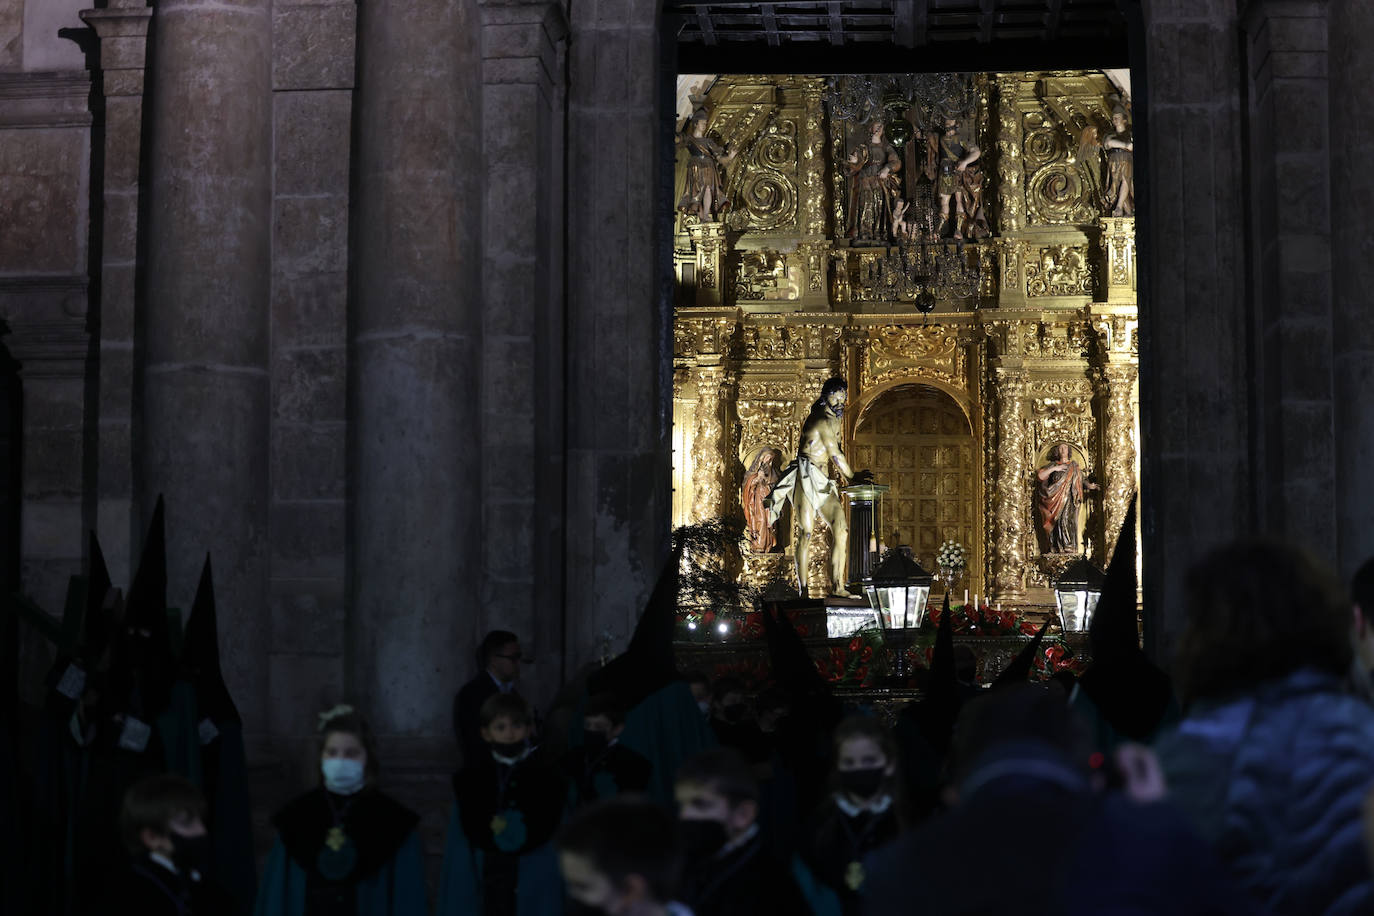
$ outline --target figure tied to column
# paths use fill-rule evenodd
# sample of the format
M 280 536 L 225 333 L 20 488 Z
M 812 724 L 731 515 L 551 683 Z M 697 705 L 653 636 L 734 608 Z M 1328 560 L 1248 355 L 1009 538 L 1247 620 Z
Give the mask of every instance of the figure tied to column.
M 848 386 L 842 378 L 832 377 L 824 383 L 820 397 L 812 406 L 802 428 L 797 458 L 785 470 L 765 501 L 770 523 L 776 523 L 786 502 L 792 503 L 799 530 L 796 547 L 796 564 L 799 593 L 807 596 L 807 576 L 811 539 L 817 514 L 831 530 L 834 542 L 831 555 L 829 589 L 833 596 L 847 597 L 848 526 L 837 483 L 828 476 L 827 467 L 833 462 L 846 484 L 871 482 L 871 473 L 867 471 L 854 472 L 842 452 L 839 441 Z

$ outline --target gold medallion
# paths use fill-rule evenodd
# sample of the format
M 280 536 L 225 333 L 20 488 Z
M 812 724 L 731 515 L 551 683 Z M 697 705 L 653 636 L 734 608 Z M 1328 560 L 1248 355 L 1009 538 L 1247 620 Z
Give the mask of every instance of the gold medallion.
M 857 891 L 863 886 L 866 876 L 865 871 L 861 863 L 857 861 L 851 861 L 848 865 L 845 872 L 845 882 L 847 887 L 852 891 Z
M 332 852 L 337 852 L 347 843 L 347 838 L 342 828 L 338 826 L 333 826 L 328 832 L 325 840 L 325 844 Z
M 496 815 L 491 820 L 490 825 L 493 835 L 498 836 L 504 832 L 507 825 L 507 821 L 505 817 L 501 815 Z

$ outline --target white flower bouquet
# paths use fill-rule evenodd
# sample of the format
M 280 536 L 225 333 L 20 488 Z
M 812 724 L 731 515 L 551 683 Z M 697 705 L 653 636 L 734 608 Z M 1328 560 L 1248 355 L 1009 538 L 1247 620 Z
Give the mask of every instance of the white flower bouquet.
M 958 542 L 951 540 L 945 540 L 938 551 L 936 556 L 937 564 L 943 569 L 950 572 L 956 572 L 964 568 L 966 564 L 966 555 L 964 547 Z

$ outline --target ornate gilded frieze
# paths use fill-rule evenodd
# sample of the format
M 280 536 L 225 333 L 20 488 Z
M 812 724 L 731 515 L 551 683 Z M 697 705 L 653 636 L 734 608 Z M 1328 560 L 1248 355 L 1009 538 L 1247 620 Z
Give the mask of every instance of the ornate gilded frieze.
M 795 301 L 800 297 L 802 281 L 797 277 L 795 269 L 789 265 L 789 255 L 775 249 L 763 248 L 738 252 L 735 275 L 734 290 L 736 302 Z
M 967 356 L 953 328 L 939 325 L 928 326 L 893 326 L 873 328 L 861 364 L 861 380 L 865 389 L 901 378 L 928 378 L 940 380 L 958 388 L 966 388 Z

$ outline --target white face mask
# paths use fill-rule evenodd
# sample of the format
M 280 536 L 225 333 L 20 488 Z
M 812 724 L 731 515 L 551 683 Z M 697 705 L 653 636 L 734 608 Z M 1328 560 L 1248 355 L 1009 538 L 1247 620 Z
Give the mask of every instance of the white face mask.
M 352 795 L 361 789 L 365 782 L 364 766 L 362 760 L 336 757 L 322 760 L 321 769 L 326 789 L 333 793 L 341 795 Z

